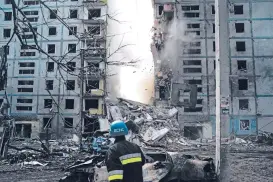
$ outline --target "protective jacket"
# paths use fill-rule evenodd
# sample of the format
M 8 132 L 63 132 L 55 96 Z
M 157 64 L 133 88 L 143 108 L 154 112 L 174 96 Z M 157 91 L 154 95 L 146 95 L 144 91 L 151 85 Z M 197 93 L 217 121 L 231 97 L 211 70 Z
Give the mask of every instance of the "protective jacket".
M 142 167 L 145 163 L 145 158 L 139 146 L 133 143 L 132 143 L 125 140 L 123 141 L 116 142 L 113 146 L 111 146 L 106 155 L 106 164 L 109 176 L 108 179 L 109 182 L 143 182 Z

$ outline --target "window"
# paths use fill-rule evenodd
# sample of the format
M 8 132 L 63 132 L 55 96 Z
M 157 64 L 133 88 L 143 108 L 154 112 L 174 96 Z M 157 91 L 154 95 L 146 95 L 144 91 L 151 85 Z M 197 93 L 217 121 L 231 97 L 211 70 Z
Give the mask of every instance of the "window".
M 243 5 L 234 5 L 234 14 L 236 15 L 240 15 L 244 13 L 243 10 Z
M 54 62 L 47 62 L 47 72 L 53 72 L 54 70 Z
M 30 70 L 19 70 L 19 74 L 34 74 L 34 70 L 32 69 Z
M 50 54 L 54 54 L 55 52 L 55 44 L 48 44 L 48 53 Z
M 213 41 L 213 51 L 214 53 L 216 48 L 215 45 L 215 41 Z
M 49 27 L 49 33 L 48 33 L 50 36 L 55 35 L 57 34 L 56 27 Z
M 65 102 L 65 109 L 74 109 L 74 99 L 66 99 Z
M 33 85 L 34 83 L 34 81 L 32 80 L 18 80 L 18 85 Z
M 190 13 L 184 13 L 184 17 L 192 18 L 199 17 L 199 13 L 192 13 L 188 12 Z
M 215 33 L 215 24 L 213 22 L 213 33 Z
M 185 54 L 201 54 L 201 49 L 184 49 L 183 52 Z
M 43 118 L 43 128 L 52 128 L 51 121 L 53 120 L 50 118 Z
M 18 88 L 18 92 L 33 92 L 33 88 Z
M 239 90 L 248 90 L 248 80 L 246 79 L 240 79 L 238 80 Z
M 183 60 L 183 65 L 201 65 L 201 60 Z
M 77 33 L 77 27 L 75 26 L 71 27 L 69 27 L 69 35 L 76 35 Z
M 64 128 L 73 128 L 73 118 L 65 118 Z
M 30 18 L 28 18 L 26 19 L 30 22 L 38 22 L 38 17 L 34 17 Z
M 215 13 L 215 6 L 213 4 L 211 7 L 211 12 L 213 16 Z
M 17 103 L 32 103 L 34 101 L 31 99 L 17 99 Z
M 44 108 L 52 108 L 52 99 L 44 99 Z
M 32 111 L 32 107 L 30 106 L 18 106 L 17 105 L 16 110 L 25 111 Z
M 86 87 L 86 92 L 88 92 L 93 89 L 99 89 L 99 80 L 89 80 L 88 82 L 87 80 Z
M 99 103 L 98 99 L 86 99 L 85 102 L 85 110 L 94 109 L 98 109 L 99 105 Z
M 76 44 L 68 44 L 68 52 L 71 53 L 76 53 Z
M 100 26 L 91 26 L 93 27 L 88 27 L 88 33 L 92 35 L 100 35 Z
M 6 54 L 9 55 L 9 51 L 10 47 L 8 46 L 6 46 Z
M 35 63 L 33 62 L 20 62 L 19 65 L 19 67 L 35 67 Z
M 3 37 L 5 38 L 9 38 L 11 35 L 11 29 L 4 29 L 3 32 Z
M 50 19 L 57 19 L 57 10 L 50 10 Z
M 161 16 L 163 12 L 164 8 L 164 6 L 163 5 L 159 5 L 158 8 L 158 15 Z
M 245 42 L 241 41 L 237 41 L 236 44 L 236 49 L 238 52 L 242 52 L 246 51 Z
M 38 5 L 39 3 L 40 2 L 35 0 L 31 0 L 29 1 L 24 1 L 24 5 Z
M 11 0 L 5 0 L 5 4 L 11 4 Z
M 67 62 L 67 70 L 68 72 L 72 72 L 75 71 L 76 63 L 77 62 Z
M 188 35 L 195 35 L 199 36 L 200 35 L 200 31 L 185 31 L 185 33 L 183 34 Z
M 246 71 L 247 69 L 247 65 L 245 60 L 238 60 L 237 62 L 238 70 L 242 71 Z
M 200 28 L 200 24 L 187 24 L 187 28 L 190 29 Z
M 236 34 L 237 33 L 243 33 L 244 31 L 244 23 L 235 23 Z
M 31 32 L 33 31 L 29 28 L 23 28 L 23 31 L 24 33 Z M 34 32 L 37 32 L 37 27 L 34 27 L 32 28 Z
M 68 16 L 72 19 L 76 19 L 78 16 L 78 10 L 70 10 L 70 16 Z
M 38 11 L 23 11 L 24 15 L 38 15 Z
M 239 109 L 242 110 L 248 110 L 249 108 L 249 100 L 247 99 L 239 99 Z
M 91 19 L 96 18 L 101 16 L 101 9 L 89 9 L 88 12 L 88 19 Z
M 52 80 L 46 80 L 46 90 L 53 90 L 53 85 L 54 81 Z
M 199 10 L 199 6 L 198 5 L 194 5 L 192 6 L 182 6 L 182 11 L 195 11 Z
M 4 15 L 4 20 L 7 21 L 11 21 L 12 19 L 12 12 L 5 12 Z
M 29 50 L 37 48 L 36 47 L 36 45 L 21 45 L 21 50 Z
M 79 1 L 77 0 L 71 0 L 72 2 L 75 1 Z
M 183 71 L 185 73 L 202 73 L 202 68 L 184 68 Z
M 245 131 L 246 130 L 250 130 L 250 120 L 240 120 L 240 130 Z
M 66 83 L 66 89 L 69 90 L 75 90 L 75 80 L 67 80 Z

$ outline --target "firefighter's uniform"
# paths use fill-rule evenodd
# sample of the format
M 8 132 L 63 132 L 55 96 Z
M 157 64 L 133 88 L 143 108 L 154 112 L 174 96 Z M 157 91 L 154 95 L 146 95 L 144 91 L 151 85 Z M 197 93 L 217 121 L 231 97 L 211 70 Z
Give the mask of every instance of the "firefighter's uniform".
M 133 143 L 132 143 L 125 140 L 115 143 L 108 151 L 106 157 L 106 164 L 108 171 L 108 176 L 109 174 L 108 181 L 111 182 L 143 182 L 142 167 L 145 163 L 145 158 L 140 148 L 140 147 Z

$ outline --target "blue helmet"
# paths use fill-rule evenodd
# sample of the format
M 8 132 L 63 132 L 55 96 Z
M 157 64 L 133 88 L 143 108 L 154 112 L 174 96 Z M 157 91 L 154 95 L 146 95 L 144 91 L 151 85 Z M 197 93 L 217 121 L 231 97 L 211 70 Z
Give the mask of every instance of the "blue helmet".
M 126 125 L 123 121 L 117 120 L 119 121 L 115 121 L 111 124 L 110 131 L 110 136 L 114 137 L 117 136 L 123 136 L 128 134 L 128 129 Z

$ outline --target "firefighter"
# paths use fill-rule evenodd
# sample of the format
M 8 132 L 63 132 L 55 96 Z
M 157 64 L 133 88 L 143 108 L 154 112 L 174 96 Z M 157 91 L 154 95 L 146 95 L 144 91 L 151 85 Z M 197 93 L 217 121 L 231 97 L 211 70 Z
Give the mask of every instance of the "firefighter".
M 115 138 L 114 146 L 113 144 L 107 152 L 106 157 L 106 164 L 109 176 L 108 179 L 109 182 L 143 182 L 142 167 L 145 163 L 145 158 L 139 146 L 126 140 L 125 135 L 129 134 L 128 133 L 128 129 L 126 125 L 123 121 L 116 121 L 111 124 L 110 131 L 110 136 Z

